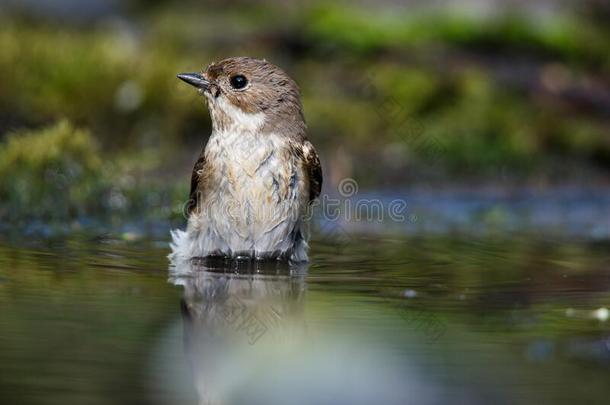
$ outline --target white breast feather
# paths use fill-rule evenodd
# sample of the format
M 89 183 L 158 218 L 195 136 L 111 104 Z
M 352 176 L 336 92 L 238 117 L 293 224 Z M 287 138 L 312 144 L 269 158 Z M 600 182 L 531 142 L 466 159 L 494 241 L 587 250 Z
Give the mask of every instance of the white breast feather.
M 300 163 L 289 151 L 286 137 L 276 134 L 261 134 L 259 129 L 264 123 L 264 114 L 247 114 L 227 102 L 219 102 L 219 107 L 224 109 L 234 119 L 232 125 L 224 131 L 213 131 L 205 151 L 206 164 L 214 168 L 211 184 L 205 191 L 201 212 L 190 216 L 186 232 L 178 230 L 172 232 L 171 259 L 177 261 L 219 252 L 229 255 L 234 255 L 239 252 L 252 252 L 259 256 L 265 256 L 275 252 L 292 252 L 291 261 L 307 261 L 307 235 L 306 224 L 302 219 L 307 203 L 306 182 Z M 300 232 L 302 237 L 295 241 L 295 235 Z

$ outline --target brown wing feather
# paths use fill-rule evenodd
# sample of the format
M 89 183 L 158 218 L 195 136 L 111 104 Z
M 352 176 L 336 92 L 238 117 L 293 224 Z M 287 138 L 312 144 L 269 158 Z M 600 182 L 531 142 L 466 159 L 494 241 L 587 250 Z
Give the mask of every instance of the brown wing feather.
M 310 202 L 316 199 L 320 195 L 323 181 L 322 170 L 317 152 L 309 141 L 306 141 L 303 145 L 303 153 L 304 163 L 309 180 L 309 200 Z
M 200 201 L 199 200 L 202 196 L 202 191 L 200 186 L 201 182 L 200 181 L 206 162 L 204 152 L 203 150 L 195 164 L 192 172 L 191 181 L 191 186 L 188 204 L 187 205 L 187 213 L 190 214 L 198 205 Z

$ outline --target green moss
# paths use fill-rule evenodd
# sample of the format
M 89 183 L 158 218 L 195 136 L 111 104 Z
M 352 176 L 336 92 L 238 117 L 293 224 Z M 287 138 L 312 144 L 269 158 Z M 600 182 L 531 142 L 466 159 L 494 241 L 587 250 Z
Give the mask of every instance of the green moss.
M 91 196 L 100 192 L 97 182 L 102 165 L 98 147 L 89 132 L 73 128 L 67 121 L 61 121 L 55 125 L 38 131 L 20 132 L 9 134 L 4 144 L 0 145 L 0 195 L 3 202 L 2 209 L 2 216 L 25 217 L 36 217 L 39 213 L 42 217 L 61 218 L 82 214 L 94 201 Z
M 98 219 L 106 218 L 109 225 L 120 225 L 124 220 L 136 221 L 144 219 L 167 220 L 180 218 L 182 205 L 186 195 L 186 183 L 183 187 L 157 181 L 148 173 L 158 159 L 141 155 L 109 160 L 101 156 L 97 142 L 89 131 L 76 128 L 67 121 L 63 120 L 51 126 L 37 130 L 16 132 L 7 135 L 5 142 L 0 145 L 0 220 L 12 223 L 42 221 L 49 224 L 63 224 L 67 221 Z

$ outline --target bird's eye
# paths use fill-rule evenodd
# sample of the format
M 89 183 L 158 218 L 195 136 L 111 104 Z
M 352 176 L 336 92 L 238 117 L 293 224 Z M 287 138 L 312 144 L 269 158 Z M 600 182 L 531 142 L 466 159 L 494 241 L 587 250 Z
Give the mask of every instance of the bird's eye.
M 245 76 L 241 75 L 235 75 L 230 78 L 230 82 L 231 86 L 235 89 L 242 89 L 247 85 L 248 81 Z

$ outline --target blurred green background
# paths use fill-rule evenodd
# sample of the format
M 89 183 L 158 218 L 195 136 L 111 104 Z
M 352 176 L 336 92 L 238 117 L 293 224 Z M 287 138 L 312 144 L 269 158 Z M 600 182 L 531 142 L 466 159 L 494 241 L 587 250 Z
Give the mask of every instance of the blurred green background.
M 264 58 L 284 68 L 301 86 L 310 137 L 320 152 L 325 171 L 325 191 L 333 190 L 342 177 L 355 177 L 362 188 L 378 190 L 414 185 L 496 183 L 500 177 L 506 187 L 523 184 L 592 183 L 607 187 L 610 169 L 610 2 L 599 0 L 565 1 L 359 1 L 355 2 L 301 1 L 68 1 L 0 0 L 0 222 L 3 229 L 21 229 L 35 223 L 80 227 L 99 217 L 108 225 L 137 217 L 148 224 L 160 219 L 180 224 L 192 166 L 210 132 L 210 118 L 200 96 L 175 78 L 175 73 L 200 70 L 210 62 L 239 54 Z

